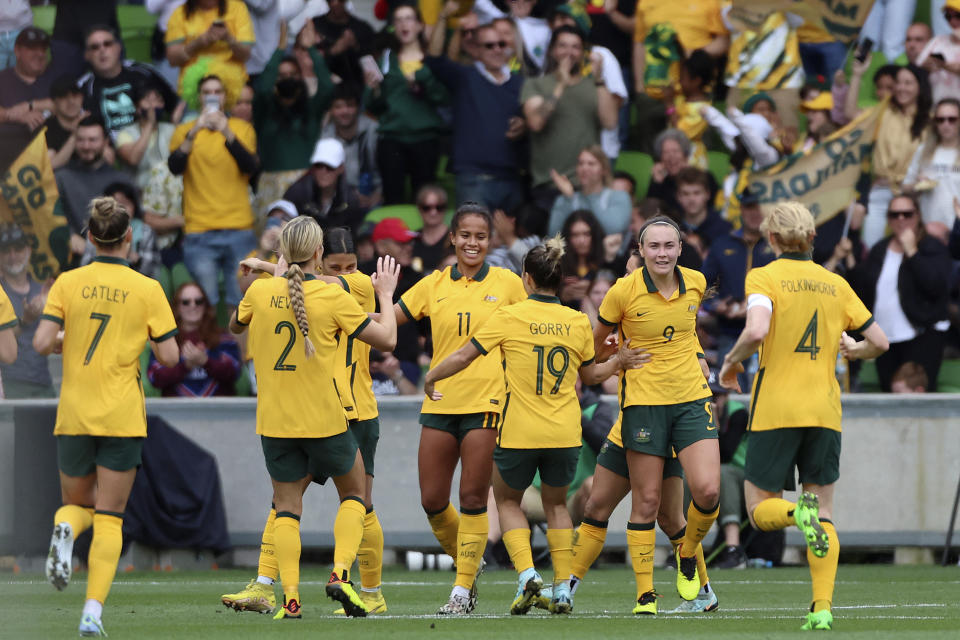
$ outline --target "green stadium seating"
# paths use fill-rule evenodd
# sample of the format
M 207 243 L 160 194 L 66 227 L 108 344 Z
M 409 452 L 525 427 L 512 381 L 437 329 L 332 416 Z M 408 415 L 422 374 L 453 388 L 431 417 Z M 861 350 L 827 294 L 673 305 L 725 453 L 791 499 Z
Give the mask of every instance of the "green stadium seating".
M 624 171 L 633 176 L 637 184 L 637 191 L 636 195 L 637 199 L 645 197 L 654 161 L 650 155 L 642 152 L 632 151 L 621 151 L 616 162 L 615 169 L 619 171 Z
M 405 221 L 408 228 L 414 231 L 418 231 L 422 226 L 422 220 L 416 206 L 412 204 L 403 204 L 383 206 L 372 210 L 365 216 L 365 222 L 370 222 L 375 223 L 388 218 L 399 218 Z
M 149 13 L 143 5 L 118 5 L 118 19 L 125 48 L 126 58 L 145 63 L 151 63 L 150 49 L 152 36 L 158 17 Z
M 727 152 L 719 151 L 707 151 L 708 161 L 708 169 L 715 179 L 718 185 L 722 185 L 724 180 L 730 172 L 730 157 Z
M 56 12 L 56 6 L 52 5 L 36 6 L 32 7 L 33 17 L 33 25 L 52 35 Z
M 942 363 L 938 379 L 938 387 L 936 391 L 946 393 L 960 393 L 960 359 L 945 359 Z

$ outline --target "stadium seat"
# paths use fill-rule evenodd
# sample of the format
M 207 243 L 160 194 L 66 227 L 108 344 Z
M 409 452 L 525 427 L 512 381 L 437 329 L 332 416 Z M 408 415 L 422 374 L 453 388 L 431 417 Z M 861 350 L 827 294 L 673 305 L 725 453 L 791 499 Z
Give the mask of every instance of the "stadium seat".
M 728 153 L 720 151 L 708 151 L 708 169 L 715 179 L 718 185 L 722 185 L 726 177 L 730 171 L 730 157 Z
M 875 363 L 868 360 L 862 362 L 859 374 L 860 391 L 866 393 L 877 393 L 881 391 Z
M 152 36 L 158 17 L 149 13 L 143 5 L 125 4 L 118 6 L 118 20 L 125 49 L 125 57 L 144 63 L 152 63 L 150 52 Z
M 960 393 L 960 359 L 948 359 L 943 361 L 938 378 L 938 384 L 937 391 L 944 393 Z
M 32 6 L 33 18 L 33 25 L 52 35 L 52 33 L 57 9 L 55 5 L 47 5 L 43 6 Z
M 162 395 L 160 391 L 151 384 L 147 376 L 147 372 L 150 361 L 151 346 L 147 344 L 140 357 L 140 362 L 141 380 L 145 397 L 161 397 Z
M 625 171 L 634 177 L 637 183 L 637 189 L 636 198 L 642 198 L 646 196 L 646 192 L 650 179 L 651 172 L 654 162 L 652 157 L 646 153 L 633 151 L 622 151 L 618 157 L 616 162 L 615 169 L 621 171 Z
M 370 222 L 375 223 L 388 218 L 398 218 L 402 219 L 410 230 L 417 231 L 422 227 L 422 220 L 415 205 L 411 204 L 402 204 L 400 205 L 390 205 L 377 208 L 370 211 L 365 218 L 365 222 Z

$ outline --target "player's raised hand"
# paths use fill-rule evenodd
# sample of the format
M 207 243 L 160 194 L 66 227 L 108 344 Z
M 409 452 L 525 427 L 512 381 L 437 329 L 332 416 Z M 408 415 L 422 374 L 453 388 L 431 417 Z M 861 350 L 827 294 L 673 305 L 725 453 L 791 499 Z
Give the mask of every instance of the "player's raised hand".
M 400 270 L 400 266 L 392 256 L 388 255 L 378 258 L 376 272 L 371 278 L 375 289 L 378 294 L 392 296 L 396 288 L 399 278 Z

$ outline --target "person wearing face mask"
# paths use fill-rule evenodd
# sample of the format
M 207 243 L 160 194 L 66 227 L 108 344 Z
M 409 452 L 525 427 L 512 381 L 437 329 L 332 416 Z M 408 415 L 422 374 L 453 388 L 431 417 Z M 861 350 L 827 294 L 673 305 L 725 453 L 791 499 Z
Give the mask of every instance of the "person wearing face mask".
M 151 82 L 145 82 L 134 88 L 133 95 L 137 108 L 134 122 L 120 130 L 116 135 L 117 153 L 125 166 L 135 175 L 136 185 L 142 190 L 148 184 L 154 167 L 159 164 L 165 164 L 169 156 L 170 141 L 176 127 L 170 123 L 161 121 L 165 114 L 164 102 L 158 87 Z
M 254 210 L 260 211 L 270 202 L 280 198 L 286 189 L 298 179 L 309 166 L 315 141 L 320 137 L 323 117 L 330 105 L 334 87 L 326 63 L 315 45 L 319 38 L 309 20 L 296 40 L 296 47 L 307 52 L 312 63 L 317 82 L 315 90 L 310 92 L 296 57 L 286 55 L 283 42 L 273 54 L 256 83 L 253 108 L 253 124 L 256 129 L 263 172 L 260 178 Z
M 14 363 L 0 364 L 0 375 L 4 397 L 8 399 L 27 398 L 56 398 L 46 358 L 33 349 L 32 342 L 46 298 L 47 287 L 33 278 L 30 272 L 31 247 L 25 234 L 16 224 L 11 223 L 0 227 L 0 286 L 10 301 L 17 318 L 19 330 L 16 337 L 17 345 L 17 357 Z

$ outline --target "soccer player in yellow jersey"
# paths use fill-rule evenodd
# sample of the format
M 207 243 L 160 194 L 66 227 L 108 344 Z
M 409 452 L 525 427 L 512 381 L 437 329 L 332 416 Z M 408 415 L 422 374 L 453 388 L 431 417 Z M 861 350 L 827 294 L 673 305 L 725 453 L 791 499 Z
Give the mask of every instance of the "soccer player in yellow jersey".
M 364 500 L 367 512 L 364 519 L 364 531 L 357 557 L 361 583 L 360 597 L 370 613 L 386 613 L 387 607 L 380 588 L 383 550 L 383 531 L 372 504 L 374 460 L 379 434 L 378 407 L 373 393 L 369 365 L 369 344 L 342 335 L 338 341 L 335 363 L 335 380 L 349 424 L 363 459 L 366 476 Z M 366 312 L 374 312 L 376 295 L 370 277 L 358 271 L 354 244 L 349 228 L 329 228 L 323 237 L 322 274 L 319 279 L 344 288 Z M 241 592 L 221 595 L 223 605 L 239 611 L 271 612 L 275 606 L 273 585 L 279 574 L 275 551 L 274 536 L 275 506 L 272 506 L 263 531 L 257 576 Z M 270 272 L 276 265 L 265 261 L 247 259 L 241 263 L 241 270 Z M 310 483 L 303 483 L 304 491 Z
M 548 525 L 547 538 L 554 567 L 554 584 L 549 608 L 552 613 L 568 613 L 573 609 L 569 581 L 574 528 L 566 504 L 567 488 L 575 475 L 581 443 L 580 408 L 575 388 L 577 370 L 586 384 L 598 384 L 625 366 L 641 366 L 641 353 L 628 349 L 598 365 L 595 361 L 591 325 L 586 315 L 562 305 L 556 295 L 563 278 L 561 263 L 565 242 L 558 236 L 530 250 L 524 258 L 522 281 L 529 296 L 525 301 L 498 309 L 467 344 L 443 360 L 425 375 L 425 393 L 434 401 L 442 400 L 443 394 L 435 389 L 435 383 L 467 368 L 478 356 L 493 353 L 495 362 L 504 361 L 507 389 L 494 459 L 493 486 L 505 545 L 519 575 L 517 593 L 510 610 L 512 615 L 524 615 L 535 603 L 544 582 L 534 567 L 530 542 L 530 527 L 519 503 L 538 470 L 542 481 L 541 494 Z
M 726 356 L 719 376 L 722 386 L 739 390 L 735 375 L 743 370 L 741 362 L 760 349 L 760 367 L 754 380 L 748 428 L 751 432 L 745 461 L 745 498 L 751 523 L 760 530 L 772 531 L 796 524 L 806 538 L 812 583 L 812 603 L 802 630 L 828 630 L 832 628 L 831 606 L 839 552 L 838 536 L 831 520 L 834 484 L 839 477 L 839 457 L 841 445 L 841 390 L 834 374 L 838 351 L 849 360 L 876 358 L 889 348 L 887 337 L 845 280 L 811 261 L 815 224 L 812 214 L 799 202 L 787 202 L 773 206 L 760 227 L 778 257 L 774 262 L 749 272 L 746 281 L 747 310 L 746 325 L 735 346 Z M 782 499 L 782 489 L 793 477 L 794 464 L 798 468 L 802 491 L 796 504 Z M 865 339 L 857 342 L 845 332 L 859 332 Z M 795 397 L 797 389 L 803 389 L 802 402 Z
M 476 584 L 488 535 L 487 502 L 492 470 L 492 456 L 505 397 L 504 376 L 500 363 L 489 357 L 475 362 L 438 386 L 444 398 L 435 402 L 427 400 L 420 415 L 421 431 L 418 460 L 421 501 L 433 531 L 444 551 L 456 560 L 457 576 L 449 601 L 439 610 L 439 614 L 463 615 L 472 611 L 476 604 Z M 497 309 L 525 299 L 526 293 L 519 277 L 508 270 L 489 266 L 485 261 L 493 227 L 489 210 L 476 203 L 468 202 L 458 208 L 451 222 L 450 240 L 456 252 L 457 264 L 426 276 L 404 294 L 394 307 L 398 324 L 430 317 L 435 362 L 440 362 L 470 339 Z M 451 483 L 458 460 L 461 464 L 459 495 L 460 516 L 450 502 Z
M 12 304 L 4 291 L 0 287 L 0 362 L 7 364 L 11 364 L 17 360 L 18 348 L 15 330 L 19 325 L 19 322 Z
M 614 327 L 619 327 L 621 342 L 630 339 L 633 347 L 648 349 L 653 359 L 642 369 L 623 372 L 619 393 L 622 413 L 621 434 L 630 479 L 632 506 L 627 537 L 636 577 L 638 599 L 634 614 L 656 614 L 656 594 L 653 589 L 652 570 L 655 535 L 653 528 L 660 504 L 664 462 L 675 450 L 690 487 L 692 500 L 687 514 L 687 528 L 677 548 L 677 590 L 684 600 L 695 600 L 700 588 L 695 551 L 716 518 L 718 509 L 720 466 L 716 427 L 710 407 L 711 396 L 699 360 L 699 343 L 696 336 L 696 315 L 706 288 L 702 273 L 676 266 L 681 247 L 679 227 L 670 219 L 659 215 L 647 221 L 639 233 L 639 249 L 645 265 L 612 286 L 599 308 L 599 323 L 594 329 L 595 346 L 605 340 Z
M 56 513 L 45 574 L 57 589 L 65 589 L 71 576 L 73 541 L 85 530 L 94 527 L 88 558 L 89 572 L 85 603 L 79 628 L 80 636 L 105 636 L 101 615 L 122 551 L 122 517 L 141 459 L 141 451 L 146 432 L 146 414 L 139 367 L 139 357 L 148 339 L 157 359 L 166 366 L 174 366 L 179 359 L 174 316 L 159 283 L 134 271 L 125 260 L 132 242 L 131 215 L 111 197 L 93 199 L 87 233 L 98 254 L 90 265 L 61 274 L 50 290 L 33 342 L 34 350 L 43 355 L 63 349 L 63 379 L 55 426 L 63 505 Z
M 395 347 L 396 323 L 392 314 L 373 322 L 344 288 L 316 279 L 316 271 L 323 253 L 321 228 L 312 218 L 301 217 L 288 222 L 280 237 L 281 256 L 289 266 L 283 278 L 258 279 L 249 287 L 231 321 L 230 330 L 240 334 L 249 326 L 248 348 L 253 355 L 258 381 L 257 425 L 268 470 L 273 483 L 276 514 L 273 529 L 277 563 L 284 594 L 284 604 L 277 617 L 300 618 L 299 572 L 300 540 L 299 526 L 304 488 L 311 478 L 333 477 L 341 502 L 334 525 L 334 570 L 326 588 L 327 595 L 343 604 L 347 616 L 365 616 L 368 610 L 349 583 L 349 569 L 355 560 L 363 532 L 365 480 L 363 462 L 336 389 L 334 365 L 338 335 L 357 338 L 385 351 Z M 380 259 L 373 282 L 382 306 L 390 306 L 399 271 L 393 258 Z

